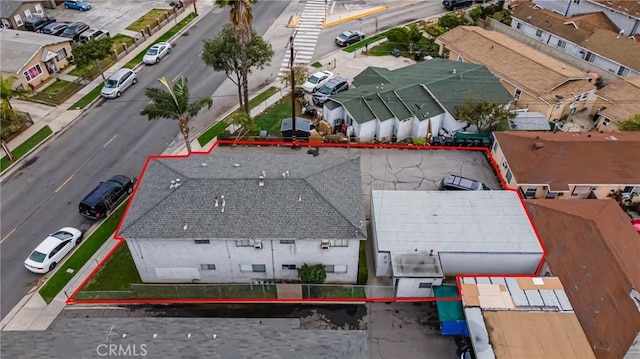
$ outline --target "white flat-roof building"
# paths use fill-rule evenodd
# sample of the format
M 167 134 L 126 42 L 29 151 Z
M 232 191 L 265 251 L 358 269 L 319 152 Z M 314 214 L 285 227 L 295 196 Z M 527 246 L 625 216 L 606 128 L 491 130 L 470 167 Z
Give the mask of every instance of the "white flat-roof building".
M 516 191 L 372 191 L 372 223 L 376 276 L 393 277 L 397 297 L 418 297 L 433 296 L 432 286 L 440 285 L 444 277 L 460 274 L 534 274 L 543 256 L 543 250 Z

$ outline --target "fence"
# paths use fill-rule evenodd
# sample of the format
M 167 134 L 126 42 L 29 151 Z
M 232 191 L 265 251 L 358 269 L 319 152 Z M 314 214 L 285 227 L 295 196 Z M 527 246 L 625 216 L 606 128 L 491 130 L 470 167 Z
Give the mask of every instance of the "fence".
M 395 291 L 393 287 L 383 286 L 324 284 L 299 284 L 300 291 L 295 291 L 293 296 L 289 285 L 286 295 L 279 293 L 277 284 L 271 283 L 262 284 L 131 284 L 131 291 L 90 291 L 82 290 L 76 294 L 74 300 L 156 300 L 160 299 L 171 300 L 193 299 L 210 300 L 235 300 L 254 299 L 275 300 L 279 298 L 320 299 L 326 299 L 385 298 L 391 298 L 395 296 Z
M 38 92 L 31 96 L 31 100 L 49 105 L 56 106 L 62 103 L 74 94 L 86 84 L 87 80 L 82 78 L 78 78 L 71 82 L 55 78 L 57 79 L 54 82 L 48 85 Z
M 1 134 L 2 140 L 8 142 L 17 136 L 32 125 L 33 125 L 33 121 L 29 113 L 15 110 L 13 113 L 16 116 L 12 116 L 12 114 L 8 114 L 8 116 L 3 116 L 1 120 Z

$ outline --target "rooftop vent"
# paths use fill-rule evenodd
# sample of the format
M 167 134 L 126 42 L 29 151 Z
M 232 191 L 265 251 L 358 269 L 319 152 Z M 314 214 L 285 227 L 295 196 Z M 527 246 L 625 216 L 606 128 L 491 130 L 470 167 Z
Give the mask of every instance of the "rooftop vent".
M 178 177 L 178 179 L 170 181 L 170 189 L 174 189 L 180 186 L 181 185 L 181 181 Z
M 607 140 L 612 140 L 614 141 L 619 139 L 614 136 L 608 136 L 604 138 Z
M 544 143 L 540 142 L 535 142 L 534 145 L 534 149 L 536 149 L 536 150 L 544 148 Z
M 205 163 L 201 163 L 201 167 L 207 167 L 207 164 Z
M 264 176 L 260 175 L 262 176 L 259 176 L 259 186 L 262 187 L 264 186 Z
M 215 196 L 214 201 L 214 207 L 218 207 L 219 205 L 218 198 L 219 197 Z
M 235 163 L 234 162 L 233 167 L 237 167 L 235 168 L 240 167 L 240 164 L 239 163 Z

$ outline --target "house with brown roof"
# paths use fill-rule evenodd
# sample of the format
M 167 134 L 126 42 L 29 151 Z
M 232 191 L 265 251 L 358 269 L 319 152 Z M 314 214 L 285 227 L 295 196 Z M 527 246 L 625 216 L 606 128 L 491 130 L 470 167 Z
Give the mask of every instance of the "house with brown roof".
M 477 358 L 518 359 L 583 359 L 596 358 L 559 278 L 551 277 L 462 277 L 459 288 L 470 338 Z
M 535 4 L 542 8 L 550 10 L 559 14 L 565 17 L 572 17 L 578 15 L 602 12 L 621 30 L 628 36 L 632 36 L 640 34 L 640 2 L 636 1 L 622 0 L 565 0 L 561 1 L 557 0 L 532 0 Z
M 613 132 L 618 130 L 618 124 L 627 120 L 640 113 L 640 76 L 619 79 L 608 84 L 597 92 L 597 99 L 592 110 L 595 126 L 598 131 Z
M 476 26 L 459 26 L 438 37 L 436 41 L 440 46 L 439 52 L 453 61 L 474 63 L 486 66 L 501 82 L 504 87 L 514 96 L 514 107 L 542 113 L 550 120 L 560 120 L 577 111 L 591 108 L 595 95 L 596 88 L 589 74 L 496 31 L 489 31 Z
M 529 37 L 537 40 L 569 55 L 591 63 L 595 67 L 622 77 L 640 75 L 640 43 L 621 34 L 617 26 L 602 12 L 596 12 L 569 17 L 565 17 L 550 10 L 543 9 L 531 2 L 523 2 L 513 5 L 511 27 L 517 31 Z
M 565 286 L 564 290 L 586 335 L 597 358 L 604 359 L 639 358 L 640 352 L 640 247 L 640 237 L 629 221 L 629 217 L 623 212 L 615 201 L 610 199 L 598 200 L 583 200 L 574 201 L 528 200 L 524 201 L 532 220 L 547 251 L 546 264 L 551 275 L 559 277 Z
M 613 191 L 622 189 L 624 201 L 640 202 L 640 132 L 605 133 L 591 132 L 549 132 L 507 131 L 493 133 L 491 151 L 494 160 L 508 187 L 518 190 L 523 198 L 536 199 L 579 199 L 590 198 L 605 199 Z

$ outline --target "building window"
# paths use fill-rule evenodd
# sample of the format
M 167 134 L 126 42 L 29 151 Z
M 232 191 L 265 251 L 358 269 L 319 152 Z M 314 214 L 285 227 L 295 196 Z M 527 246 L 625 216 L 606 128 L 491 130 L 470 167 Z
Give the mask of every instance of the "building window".
M 595 55 L 593 53 L 589 52 L 587 52 L 585 56 L 585 61 L 590 62 L 594 62 L 595 58 Z
M 525 196 L 528 198 L 535 198 L 536 193 L 538 188 L 536 187 L 527 187 L 525 192 Z
M 589 93 L 584 93 L 583 95 L 582 93 L 581 100 L 586 100 L 588 97 Z
M 201 270 L 216 270 L 216 268 L 215 264 L 201 264 L 200 267 Z
M 196 239 L 198 240 L 194 240 L 194 243 L 197 244 L 209 244 L 210 242 L 210 240 Z
M 459 62 L 463 62 L 464 61 L 464 57 L 462 55 L 458 55 L 457 61 Z
M 498 150 L 499 146 L 498 142 L 496 141 L 493 146 L 493 151 L 494 153 Z
M 610 123 L 610 119 L 606 118 L 604 118 L 602 122 L 602 126 L 606 127 Z
M 236 240 L 235 243 L 236 243 L 236 247 L 253 247 L 255 243 L 255 241 L 253 240 Z
M 66 49 L 64 48 L 62 48 L 62 49 L 58 51 L 56 57 L 56 61 L 59 62 L 65 59 L 66 59 L 67 55 Z
M 622 66 L 620 66 L 617 72 L 618 75 L 621 76 L 628 76 L 630 71 L 626 67 Z
M 432 283 L 422 282 L 424 283 L 419 283 L 419 288 L 424 289 L 428 288 L 432 288 Z
M 326 272 L 329 273 L 347 273 L 347 265 L 325 265 Z
M 553 192 L 549 191 L 545 196 L 545 199 L 553 199 L 557 198 L 558 194 L 557 192 Z
M 240 271 L 243 272 L 266 272 L 266 265 L 262 264 L 241 264 L 240 267 Z
M 296 270 L 297 266 L 294 264 L 283 264 L 282 266 L 282 270 Z
M 519 100 L 521 96 L 522 90 L 518 88 L 516 88 L 514 94 L 514 98 L 517 102 Z
M 538 37 L 542 37 L 542 30 L 537 30 L 536 32 L 536 36 Z
M 558 40 L 557 45 L 557 47 L 559 47 L 563 49 L 566 49 L 566 42 L 562 40 Z
M 581 95 L 576 96 L 574 97 L 574 101 L 572 102 L 576 102 L 580 101 L 581 97 Z
M 41 6 L 42 5 L 36 4 L 34 7 L 37 14 L 42 15 L 44 14 L 43 10 Z
M 280 244 L 295 244 L 295 240 L 280 240 L 280 242 L 279 240 Z
M 555 109 L 560 109 L 562 104 L 562 102 L 558 102 L 555 106 Z
M 516 28 L 518 29 L 522 29 L 522 24 L 519 22 L 516 23 Z
M 512 178 L 512 174 L 510 170 L 511 169 L 508 169 L 505 178 L 506 176 L 506 182 L 509 183 L 511 182 Z
M 348 243 L 349 241 L 345 239 L 341 240 L 330 240 L 330 246 L 333 247 L 348 247 Z
M 506 161 L 503 161 L 502 165 L 504 169 L 508 168 L 508 165 Z
M 19 27 L 23 26 L 23 22 L 20 16 L 21 15 L 15 15 L 14 18 L 14 20 L 17 26 Z
M 39 64 L 37 64 L 24 72 L 24 75 L 27 81 L 30 81 L 34 79 L 39 76 L 42 72 L 41 68 Z
M 580 0 L 573 0 L 573 3 L 578 4 L 580 4 Z

